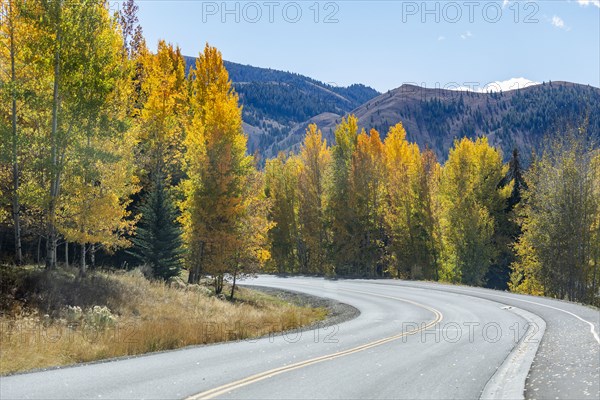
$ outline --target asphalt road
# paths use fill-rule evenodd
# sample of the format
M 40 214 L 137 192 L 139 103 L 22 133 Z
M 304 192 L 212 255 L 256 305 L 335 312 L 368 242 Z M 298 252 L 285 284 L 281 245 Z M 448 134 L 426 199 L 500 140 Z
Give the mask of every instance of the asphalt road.
M 255 340 L 196 347 L 103 363 L 66 368 L 0 378 L 0 398 L 77 399 L 114 399 L 217 398 L 272 399 L 331 398 L 340 399 L 373 398 L 384 399 L 410 398 L 477 399 L 500 367 L 528 341 L 532 329 L 514 307 L 533 313 L 545 320 L 546 328 L 527 379 L 525 393 L 527 398 L 600 399 L 600 340 L 598 336 L 600 315 L 597 310 L 565 302 L 480 289 L 398 281 L 326 280 L 314 278 L 280 278 L 264 276 L 247 283 L 297 291 L 333 299 L 356 307 L 362 313 L 355 319 L 325 328 L 296 332 Z M 518 385 L 518 379 L 509 377 L 502 385 Z

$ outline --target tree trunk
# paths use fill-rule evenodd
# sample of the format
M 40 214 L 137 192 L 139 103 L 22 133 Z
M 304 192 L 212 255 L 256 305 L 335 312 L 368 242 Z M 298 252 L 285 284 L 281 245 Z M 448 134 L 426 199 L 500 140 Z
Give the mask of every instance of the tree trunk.
M 92 244 L 91 246 L 90 253 L 91 261 L 91 265 L 92 269 L 95 269 L 96 267 L 96 258 L 95 256 L 96 252 L 96 248 L 95 244 Z
M 215 294 L 218 295 L 222 293 L 223 287 L 223 275 L 217 275 L 214 279 L 215 290 Z
M 81 256 L 80 271 L 80 275 L 81 277 L 85 277 L 87 272 L 86 257 L 86 245 L 85 243 L 81 245 Z
M 69 266 L 69 242 L 65 240 L 65 267 L 68 268 Z
M 199 275 L 200 277 L 199 270 L 199 266 L 195 264 L 190 268 L 188 279 L 188 284 L 198 284 L 199 282 Z
M 56 236 L 56 225 L 55 227 L 57 199 L 60 181 L 60 176 L 58 172 L 58 124 L 59 102 L 60 53 L 60 46 L 62 38 L 60 15 L 60 3 L 58 3 L 56 11 L 57 13 L 57 22 L 56 45 L 54 57 L 54 74 L 53 91 L 52 114 L 52 123 L 50 143 L 51 147 L 50 186 L 50 201 L 47 212 L 47 241 L 46 246 L 47 250 L 46 259 L 46 268 L 51 269 L 56 268 L 56 247 L 57 243 Z
M 193 265 L 189 270 L 188 280 L 188 284 L 195 284 L 195 268 Z
M 237 271 L 235 271 L 233 275 L 233 280 L 231 292 L 230 296 L 230 300 L 233 300 L 234 298 L 234 294 L 236 286 Z
M 15 263 L 20 266 L 23 261 L 22 255 L 21 232 L 20 212 L 19 189 L 18 143 L 17 118 L 17 109 L 16 90 L 13 86 L 12 91 L 12 141 L 13 191 L 12 206 L 15 246 Z M 9 1 L 10 41 L 11 75 L 12 84 L 16 86 L 15 48 L 14 27 L 14 17 L 12 1 Z
M 194 260 L 194 262 L 191 268 L 190 269 L 188 279 L 188 284 L 198 284 L 200 279 L 201 267 L 201 261 L 203 257 L 204 247 L 204 243 L 201 243 L 201 246 L 199 260 Z

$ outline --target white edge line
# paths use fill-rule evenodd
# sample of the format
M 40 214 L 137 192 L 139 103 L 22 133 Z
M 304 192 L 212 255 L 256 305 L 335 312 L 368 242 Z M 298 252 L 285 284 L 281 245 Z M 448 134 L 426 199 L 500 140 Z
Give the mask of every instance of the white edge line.
M 596 341 L 600 344 L 600 338 L 598 334 L 595 329 L 595 325 L 591 322 L 569 311 L 556 307 L 536 302 L 509 296 L 502 295 L 490 293 L 478 293 L 477 291 L 473 292 L 468 291 L 455 288 L 453 290 L 469 294 L 472 296 L 477 294 L 494 296 L 528 303 L 538 305 L 544 307 L 553 309 L 568 314 L 589 325 L 590 327 L 590 331 Z
M 511 307 L 509 310 L 525 319 L 528 323 L 528 327 L 527 332 L 523 335 L 518 343 L 512 350 L 483 389 L 480 399 L 485 400 L 514 399 L 524 400 L 525 385 L 527 377 L 546 329 L 546 323 L 542 318 L 528 311 L 518 308 Z

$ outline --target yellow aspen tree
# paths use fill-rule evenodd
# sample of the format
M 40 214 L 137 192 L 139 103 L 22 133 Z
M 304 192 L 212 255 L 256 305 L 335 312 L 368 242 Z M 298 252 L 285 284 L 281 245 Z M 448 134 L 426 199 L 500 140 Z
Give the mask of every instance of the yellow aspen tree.
M 330 260 L 333 266 L 335 275 L 349 275 L 355 272 L 354 265 L 356 261 L 353 257 L 355 246 L 352 230 L 355 217 L 350 201 L 351 192 L 350 181 L 352 158 L 356 145 L 358 133 L 358 120 L 354 115 L 350 115 L 342 120 L 334 132 L 336 145 L 332 148 L 332 157 L 331 180 L 329 189 L 330 197 L 327 210 L 327 216 L 331 234 Z
M 116 22 L 109 14 L 103 3 L 87 4 L 86 10 L 77 10 L 80 20 L 93 36 L 86 44 L 80 44 L 84 56 L 94 58 L 94 62 L 84 63 L 85 67 L 73 73 L 70 78 L 79 82 L 81 88 L 73 105 L 70 130 L 64 138 L 67 142 L 62 150 L 64 159 L 61 163 L 59 184 L 61 188 L 57 202 L 58 207 L 54 221 L 56 231 L 68 241 L 80 244 L 82 252 L 80 271 L 82 275 L 86 274 L 86 252 L 91 249 L 92 264 L 95 251 L 100 248 L 110 251 L 130 244 L 124 237 L 131 233 L 135 220 L 129 218 L 128 206 L 130 202 L 130 196 L 138 190 L 134 173 L 133 162 L 134 136 L 127 128 L 125 111 L 128 72 L 122 66 L 122 39 L 116 26 Z
M 187 85 L 185 77 L 185 62 L 179 48 L 160 40 L 158 44 L 157 53 L 153 54 L 144 50 L 139 58 L 143 74 L 141 81 L 142 107 L 136 120 L 135 129 L 139 143 L 138 150 L 138 162 L 140 166 L 142 178 L 145 183 L 151 181 L 157 176 L 164 176 L 176 185 L 182 178 L 182 172 L 184 131 L 184 122 L 186 117 Z
M 363 131 L 358 136 L 355 150 L 352 155 L 350 174 L 350 202 L 354 215 L 354 219 L 350 225 L 350 236 L 353 240 L 352 255 L 354 262 L 354 268 L 353 275 L 372 277 L 382 277 L 384 272 L 384 255 L 386 240 L 384 229 L 383 212 L 385 191 L 384 172 L 384 147 L 377 130 L 371 129 L 368 135 Z
M 80 271 L 81 275 L 86 275 L 88 250 L 96 251 L 101 248 L 109 252 L 131 245 L 126 237 L 132 234 L 136 220 L 131 218 L 128 207 L 131 202 L 131 195 L 139 190 L 134 173 L 133 152 L 135 142 L 131 134 L 127 132 L 121 137 L 116 135 L 110 138 L 95 138 L 91 139 L 87 150 L 101 152 L 104 156 L 91 160 L 86 160 L 85 171 L 66 171 L 65 192 L 59 216 L 58 230 L 68 242 L 77 243 L 81 245 L 81 256 Z M 82 164 L 72 166 L 78 169 Z
M 307 128 L 305 139 L 300 151 L 299 158 L 300 167 L 298 181 L 298 194 L 299 198 L 298 211 L 298 218 L 302 247 L 300 253 L 302 268 L 306 273 L 331 275 L 332 271 L 327 260 L 327 248 L 328 242 L 325 210 L 327 206 L 326 189 L 328 176 L 331 160 L 331 154 L 326 142 L 323 138 L 321 132 L 314 123 Z
M 392 263 L 398 275 L 404 278 L 422 279 L 431 262 L 428 257 L 429 250 L 428 246 L 430 233 L 427 228 L 425 218 L 426 208 L 429 204 L 426 198 L 427 180 L 421 154 L 418 145 L 409 143 L 406 139 L 406 133 L 401 123 L 391 128 L 385 141 L 386 159 L 386 174 L 388 191 L 386 217 L 386 224 L 390 237 L 390 246 L 392 257 Z
M 246 155 L 247 138 L 242 129 L 241 109 L 238 103 L 238 98 L 231 86 L 220 52 L 207 44 L 204 51 L 197 59 L 196 67 L 191 73 L 190 115 L 186 139 L 187 152 L 185 157 L 188 179 L 182 184 L 185 198 L 181 205 L 182 213 L 181 219 L 184 229 L 184 239 L 188 250 L 187 259 L 190 283 L 198 283 L 201 273 L 208 273 L 214 277 L 215 292 L 221 293 L 226 274 L 230 274 L 237 263 L 239 249 L 243 247 L 243 239 L 239 234 L 240 223 L 246 212 L 244 197 L 247 193 L 248 180 L 253 168 L 252 158 Z
M 270 218 L 275 224 L 270 233 L 272 262 L 273 266 L 272 270 L 281 273 L 293 273 L 298 272 L 299 256 L 300 249 L 298 247 L 298 201 L 299 189 L 298 185 L 299 163 L 297 158 L 280 153 L 278 157 L 267 161 L 265 167 L 266 193 L 272 204 Z
M 52 17 L 45 13 L 46 5 L 39 1 L 13 0 L 5 0 L 4 6 L 11 5 L 14 24 L 1 24 L 0 29 L 13 29 L 13 60 L 9 60 L 11 44 L 0 45 L 0 58 L 6 57 L 7 62 L 0 62 L 1 67 L 0 80 L 5 78 L 12 79 L 12 66 L 14 60 L 15 72 L 14 79 L 15 85 L 1 85 L 0 96 L 11 95 L 0 102 L 1 116 L 12 119 L 12 100 L 16 97 L 16 125 L 9 121 L 10 135 L 6 137 L 7 150 L 5 159 L 10 160 L 11 182 L 6 192 L 11 198 L 11 217 L 16 235 L 18 226 L 23 234 L 38 236 L 38 260 L 44 256 L 41 246 L 43 238 L 47 236 L 49 207 L 48 195 L 50 160 L 50 138 L 52 114 L 53 76 L 51 68 L 55 56 L 51 51 L 55 37 L 50 32 L 49 20 Z M 1 34 L 0 41 L 11 39 L 11 35 Z M 15 234 L 16 251 L 19 248 Z M 19 220 L 15 224 L 15 217 Z
M 419 198 L 421 205 L 422 218 L 421 222 L 423 238 L 422 239 L 425 243 L 423 247 L 426 251 L 423 258 L 425 267 L 422 275 L 426 279 L 439 280 L 440 259 L 441 251 L 441 231 L 440 220 L 441 206 L 439 192 L 442 173 L 442 169 L 433 150 L 427 149 L 421 154 L 422 172 L 419 178 L 420 184 L 420 194 Z
M 500 185 L 509 167 L 503 165 L 500 153 L 488 144 L 487 138 L 480 138 L 475 141 L 465 138 L 456 142 L 443 169 L 440 192 L 442 207 L 441 225 L 443 234 L 443 269 L 441 278 L 448 281 L 460 282 L 471 285 L 480 285 L 484 283 L 484 278 L 498 251 L 493 240 L 497 229 L 497 220 L 505 208 L 507 200 L 512 190 L 512 182 L 502 188 Z
M 17 74 L 17 65 L 23 61 L 19 53 L 20 48 L 19 43 L 24 28 L 20 17 L 19 2 L 12 0 L 3 0 L 0 4 L 0 17 L 2 21 L 0 28 L 0 58 L 2 67 L 0 71 L 0 98 L 3 104 L 10 104 L 10 111 L 2 109 L 2 116 L 10 115 L 10 121 L 0 118 L 0 138 L 2 142 L 0 149 L 0 167 L 4 172 L 5 178 L 7 168 L 11 163 L 12 175 L 11 185 L 6 184 L 8 180 L 0 181 L 0 186 L 5 202 L 7 197 L 11 198 L 12 208 L 12 219 L 14 231 L 15 261 L 19 265 L 23 261 L 21 245 L 21 227 L 19 190 L 20 180 L 19 171 L 20 167 L 19 160 L 19 137 L 20 131 L 17 126 L 18 114 L 18 105 L 19 95 L 18 90 L 23 82 Z M 10 193 L 10 196 L 4 195 Z
M 9 213 L 14 233 L 14 262 L 19 265 L 23 262 L 22 241 L 23 221 L 22 208 L 33 209 L 32 204 L 24 204 L 22 200 L 27 200 L 27 181 L 33 172 L 32 167 L 35 163 L 35 156 L 31 151 L 34 145 L 33 128 L 36 124 L 35 103 L 36 93 L 43 93 L 44 80 L 39 78 L 40 72 L 35 51 L 36 44 L 40 39 L 41 32 L 27 17 L 30 8 L 37 8 L 36 4 L 22 0 L 0 0 L 0 17 L 2 21 L 0 27 L 0 167 L 3 180 L 0 182 L 2 209 L 1 213 Z
M 231 288 L 230 299 L 234 298 L 237 279 L 241 277 L 252 276 L 259 272 L 271 258 L 271 253 L 269 249 L 269 233 L 275 224 L 268 218 L 272 204 L 266 196 L 265 191 L 265 175 L 254 168 L 249 174 L 243 202 L 244 211 L 238 223 L 237 232 L 237 241 L 241 246 L 236 249 L 229 273 L 231 280 Z
M 46 268 L 55 268 L 57 263 L 57 249 L 62 202 L 67 189 L 62 184 L 70 179 L 65 174 L 69 171 L 83 172 L 72 165 L 86 159 L 94 159 L 95 154 L 87 149 L 90 135 L 112 135 L 115 131 L 111 129 L 99 129 L 107 120 L 105 110 L 117 83 L 122 75 L 120 64 L 122 39 L 115 21 L 111 16 L 104 0 L 83 0 L 76 2 L 53 2 L 37 1 L 27 2 L 27 22 L 39 35 L 32 50 L 37 56 L 34 63 L 42 79 L 40 83 L 41 91 L 36 91 L 36 122 L 40 132 L 39 157 L 44 163 L 38 165 L 40 180 L 38 184 L 45 188 L 46 193 L 41 196 L 46 240 Z

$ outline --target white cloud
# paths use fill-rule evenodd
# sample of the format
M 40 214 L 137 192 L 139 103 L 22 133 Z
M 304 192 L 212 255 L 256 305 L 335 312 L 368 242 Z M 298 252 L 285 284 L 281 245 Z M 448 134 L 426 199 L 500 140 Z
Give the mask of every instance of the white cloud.
M 577 0 L 578 4 L 582 6 L 587 6 L 591 4 L 596 6 L 600 8 L 600 0 Z
M 470 31 L 466 31 L 466 32 L 460 35 L 461 39 L 465 40 L 473 36 L 471 32 Z
M 564 21 L 559 17 L 555 15 L 556 16 L 553 16 L 551 20 L 551 24 L 556 27 L 561 29 L 565 29 L 566 27 Z
M 449 88 L 450 90 L 463 91 L 470 91 L 479 93 L 496 92 L 505 92 L 513 90 L 522 89 L 530 86 L 539 85 L 539 82 L 532 81 L 522 77 L 520 78 L 513 78 L 503 81 L 498 81 L 492 82 L 485 84 L 481 87 L 474 83 L 470 83 L 469 82 L 470 86 L 461 86 L 453 88 Z
M 510 2 L 510 0 L 503 0 L 502 7 L 503 8 L 505 8 Z
M 446 39 L 444 36 L 439 36 L 437 40 L 440 41 L 442 41 Z

